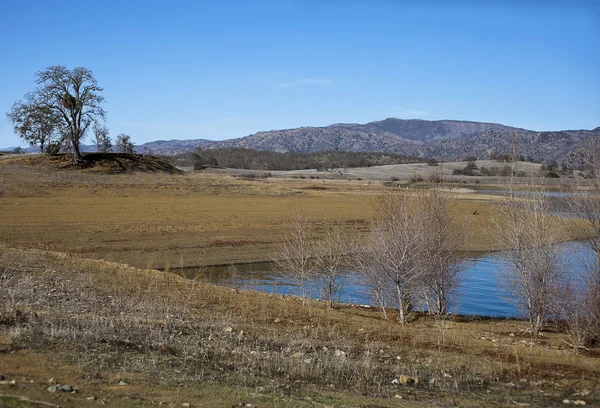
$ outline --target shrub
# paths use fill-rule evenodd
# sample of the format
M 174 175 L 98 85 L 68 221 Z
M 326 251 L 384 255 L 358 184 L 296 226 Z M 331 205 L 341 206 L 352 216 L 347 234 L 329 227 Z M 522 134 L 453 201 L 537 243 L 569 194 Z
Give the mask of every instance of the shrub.
M 410 181 L 412 183 L 416 183 L 424 181 L 424 179 L 420 174 L 416 174 L 416 173 L 411 176 Z
M 61 151 L 61 144 L 58 142 L 50 142 L 46 148 L 46 153 L 51 156 L 57 156 Z
M 441 183 L 443 180 L 442 174 L 440 172 L 434 171 L 428 174 L 428 176 L 427 181 L 431 183 Z

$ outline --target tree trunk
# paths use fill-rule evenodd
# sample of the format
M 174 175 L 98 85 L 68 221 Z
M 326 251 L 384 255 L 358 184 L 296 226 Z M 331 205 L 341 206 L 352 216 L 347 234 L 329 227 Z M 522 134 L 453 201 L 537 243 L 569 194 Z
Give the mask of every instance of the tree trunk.
M 403 294 L 399 285 L 396 285 L 397 290 L 398 302 L 398 316 L 397 320 L 402 324 L 406 323 L 406 318 L 404 309 L 405 305 L 404 303 L 405 303 Z
M 72 136 L 71 141 L 71 142 L 73 150 L 73 160 L 74 164 L 81 164 L 83 161 L 82 156 L 80 150 L 80 146 L 79 144 L 80 140 L 73 137 Z

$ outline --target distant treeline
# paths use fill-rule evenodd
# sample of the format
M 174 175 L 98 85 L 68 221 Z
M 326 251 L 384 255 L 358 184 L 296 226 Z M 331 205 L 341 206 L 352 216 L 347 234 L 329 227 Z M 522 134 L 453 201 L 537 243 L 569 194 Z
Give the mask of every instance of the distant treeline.
M 427 162 L 428 159 L 388 153 L 366 152 L 352 152 L 330 151 L 311 153 L 295 153 L 291 152 L 283 153 L 237 148 L 197 150 L 191 153 L 167 157 L 164 159 L 176 166 L 192 166 L 196 169 L 213 166 L 254 170 L 293 170 L 316 169 L 320 170 L 361 167 L 367 167 L 383 165 Z

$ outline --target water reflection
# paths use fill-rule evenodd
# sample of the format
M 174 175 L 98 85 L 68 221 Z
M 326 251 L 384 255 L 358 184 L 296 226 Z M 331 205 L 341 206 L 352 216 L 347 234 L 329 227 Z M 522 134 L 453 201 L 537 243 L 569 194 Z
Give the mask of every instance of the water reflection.
M 497 284 L 497 272 L 502 265 L 500 258 L 501 253 L 497 253 L 468 258 L 472 261 L 466 273 L 466 277 L 461 286 L 456 298 L 456 306 L 451 310 L 456 313 L 502 317 L 518 316 L 519 312 L 507 299 L 507 295 Z M 202 268 L 188 268 L 176 271 L 186 277 L 226 286 L 243 288 L 272 293 L 291 295 L 299 295 L 299 289 L 293 282 L 274 271 L 272 263 L 236 264 L 237 274 L 234 280 L 227 266 L 222 266 Z M 367 291 L 362 286 L 357 275 L 350 273 L 345 279 L 340 301 L 346 303 L 374 305 Z M 579 273 L 581 257 L 591 257 L 591 251 L 582 243 L 571 242 L 559 245 L 565 256 L 565 270 L 569 273 Z M 309 286 L 308 291 L 309 296 L 319 298 L 318 289 L 314 286 Z

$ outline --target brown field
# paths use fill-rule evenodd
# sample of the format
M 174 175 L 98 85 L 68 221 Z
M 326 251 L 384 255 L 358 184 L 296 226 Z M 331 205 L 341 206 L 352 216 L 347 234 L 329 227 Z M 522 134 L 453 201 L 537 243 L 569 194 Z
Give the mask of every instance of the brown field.
M 2 220 L 0 227 L 1 242 L 22 247 L 49 249 L 76 254 L 85 257 L 121 262 L 140 267 L 159 268 L 267 261 L 271 259 L 275 244 L 286 230 L 286 224 L 296 210 L 301 211 L 316 225 L 329 222 L 344 223 L 350 229 L 365 231 L 372 213 L 372 203 L 378 193 L 397 189 L 366 181 L 279 179 L 250 181 L 223 175 L 192 173 L 173 175 L 140 173 L 130 174 L 100 174 L 90 171 L 57 170 L 49 163 L 23 164 L 22 159 L 14 161 L 0 159 L 0 205 Z M 475 252 L 495 248 L 484 227 L 491 213 L 488 197 L 470 194 L 459 194 L 455 210 L 466 219 L 471 238 L 466 250 Z
M 224 175 L 143 173 L 109 174 L 101 169 L 73 170 L 43 158 L 0 159 L 0 376 L 0 406 L 120 407 L 169 406 L 215 407 L 248 405 L 281 407 L 564 406 L 563 400 L 585 401 L 588 406 L 600 403 L 600 348 L 575 351 L 560 326 L 548 327 L 543 336 L 531 337 L 523 321 L 456 317 L 442 321 L 422 315 L 407 326 L 384 320 L 376 310 L 350 306 L 330 310 L 318 300 L 303 306 L 298 299 L 230 289 L 185 279 L 152 268 L 218 264 L 269 260 L 296 207 L 315 223 L 338 222 L 359 233 L 366 231 L 376 194 L 393 189 L 378 182 L 293 179 L 243 180 Z M 469 251 L 495 249 L 485 229 L 493 210 L 490 197 L 457 193 L 456 212 L 464 217 L 470 232 Z M 74 385 L 76 393 L 49 393 L 46 388 L 57 383 Z M 411 384 L 397 384 L 403 375 L 419 381 Z

